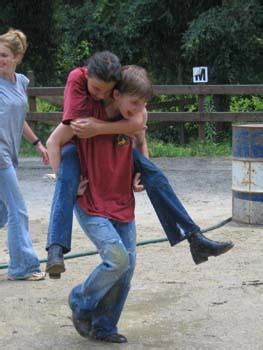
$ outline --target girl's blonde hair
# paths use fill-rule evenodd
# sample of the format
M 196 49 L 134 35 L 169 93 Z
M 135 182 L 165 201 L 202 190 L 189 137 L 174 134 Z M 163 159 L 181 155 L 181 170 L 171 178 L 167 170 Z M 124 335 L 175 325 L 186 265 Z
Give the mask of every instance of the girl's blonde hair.
M 11 28 L 7 31 L 7 32 L 1 35 L 0 36 L 0 42 L 5 44 L 12 52 L 15 56 L 20 55 L 22 60 L 27 48 L 27 40 L 26 36 L 22 31 Z

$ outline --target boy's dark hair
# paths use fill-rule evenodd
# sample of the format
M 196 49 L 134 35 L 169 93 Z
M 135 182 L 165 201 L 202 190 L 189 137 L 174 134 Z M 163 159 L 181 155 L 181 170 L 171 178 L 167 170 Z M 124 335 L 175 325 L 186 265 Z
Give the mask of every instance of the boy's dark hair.
M 121 65 L 118 57 L 114 54 L 109 51 L 102 51 L 96 53 L 89 58 L 87 62 L 88 74 L 90 78 L 96 78 L 105 82 L 119 82 L 121 78 Z
M 151 82 L 149 78 L 146 70 L 142 67 L 135 65 L 128 65 L 122 67 L 121 74 L 121 81 L 116 85 L 116 89 L 118 89 L 121 94 L 126 94 L 139 97 L 140 98 L 146 98 L 147 100 L 153 95 L 153 90 Z

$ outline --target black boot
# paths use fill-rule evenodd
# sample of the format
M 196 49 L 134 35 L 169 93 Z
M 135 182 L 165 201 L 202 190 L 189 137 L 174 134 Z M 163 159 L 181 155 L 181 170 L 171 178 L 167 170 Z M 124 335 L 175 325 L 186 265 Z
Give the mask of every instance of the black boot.
M 63 252 L 63 248 L 59 245 L 54 244 L 49 247 L 48 252 L 48 256 L 46 268 L 46 272 L 48 273 L 50 278 L 54 279 L 58 279 L 61 277 L 61 273 L 65 271 L 64 259 Z
M 85 320 L 78 319 L 74 312 L 72 314 L 72 321 L 75 328 L 80 335 L 85 338 L 90 336 L 91 326 L 91 322 L 89 319 Z
M 201 232 L 196 232 L 198 233 L 193 233 L 189 238 L 188 236 L 188 240 L 190 244 L 190 250 L 195 264 L 199 264 L 208 260 L 208 257 L 213 256 L 218 256 L 224 253 L 225 253 L 232 248 L 233 248 L 234 244 L 230 241 L 224 242 L 219 242 L 211 240 L 205 237 Z

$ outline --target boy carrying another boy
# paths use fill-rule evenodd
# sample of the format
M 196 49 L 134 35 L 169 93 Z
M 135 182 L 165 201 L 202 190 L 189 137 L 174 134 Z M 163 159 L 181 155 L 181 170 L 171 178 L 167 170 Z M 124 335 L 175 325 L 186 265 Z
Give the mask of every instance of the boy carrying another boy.
M 81 190 L 83 194 L 78 198 L 74 210 L 80 224 L 86 234 L 98 249 L 102 261 L 92 272 L 83 283 L 73 288 L 69 297 L 69 304 L 72 310 L 72 318 L 74 326 L 80 335 L 107 342 L 123 343 L 127 341 L 126 337 L 118 333 L 117 325 L 130 288 L 130 284 L 135 266 L 136 252 L 136 234 L 134 216 L 135 201 L 133 191 L 133 161 L 132 156 L 133 140 L 130 136 L 99 135 L 88 139 L 75 139 L 80 160 L 82 178 L 86 180 L 85 185 Z M 146 115 L 145 105 L 152 92 L 152 87 L 146 72 L 143 68 L 135 66 L 122 67 L 122 78 L 120 83 L 114 88 L 112 98 L 107 99 L 105 107 L 100 101 L 94 102 L 89 114 L 99 120 L 117 120 L 123 118 L 129 119 L 140 113 L 142 119 L 146 120 Z M 61 147 L 75 135 L 70 127 L 65 127 L 64 132 L 58 131 L 55 136 Z M 146 153 L 144 129 L 134 137 L 134 141 Z M 53 156 L 50 160 L 51 165 L 54 169 L 58 164 L 52 163 L 52 159 L 58 159 L 60 155 L 55 156 L 56 151 L 49 148 Z

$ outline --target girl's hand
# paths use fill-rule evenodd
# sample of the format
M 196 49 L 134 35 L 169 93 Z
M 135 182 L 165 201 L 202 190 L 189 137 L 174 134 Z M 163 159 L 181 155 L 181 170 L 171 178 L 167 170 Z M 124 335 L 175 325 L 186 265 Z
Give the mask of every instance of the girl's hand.
M 50 164 L 49 163 L 49 160 L 48 153 L 47 149 L 43 146 L 41 142 L 38 142 L 36 146 L 35 147 L 40 155 L 41 155 L 43 163 L 46 165 Z

